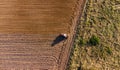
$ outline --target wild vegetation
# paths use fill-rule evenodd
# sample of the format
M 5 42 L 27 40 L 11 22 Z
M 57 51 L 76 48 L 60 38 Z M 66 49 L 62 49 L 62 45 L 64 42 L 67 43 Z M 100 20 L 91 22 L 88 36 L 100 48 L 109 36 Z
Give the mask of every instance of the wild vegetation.
M 67 69 L 70 70 L 119 70 L 120 68 L 120 0 L 88 0 L 86 7 L 82 16 L 80 20 L 79 27 L 78 25 L 78 30 L 75 41 L 74 46 L 74 47 L 72 50 L 72 51 L 69 62 L 68 67 Z

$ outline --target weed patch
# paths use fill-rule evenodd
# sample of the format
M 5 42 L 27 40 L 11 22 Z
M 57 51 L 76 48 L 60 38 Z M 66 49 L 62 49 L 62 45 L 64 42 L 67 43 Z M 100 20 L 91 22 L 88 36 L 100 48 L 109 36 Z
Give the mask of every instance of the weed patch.
M 89 44 L 94 46 L 99 45 L 100 41 L 100 39 L 96 36 L 94 35 L 90 38 L 89 43 Z

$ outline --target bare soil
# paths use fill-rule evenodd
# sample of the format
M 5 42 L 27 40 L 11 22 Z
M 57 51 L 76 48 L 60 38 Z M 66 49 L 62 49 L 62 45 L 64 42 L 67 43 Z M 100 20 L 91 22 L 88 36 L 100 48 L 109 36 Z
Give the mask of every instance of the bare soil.
M 83 10 L 81 9 L 83 1 L 84 0 L 0 0 L 0 70 L 64 70 L 66 66 L 69 52 L 74 32 L 74 29 L 76 25 L 77 19 L 80 13 L 78 10 Z M 55 39 L 60 33 L 66 33 L 69 35 L 68 40 L 66 40 L 62 41 L 54 46 L 51 46 L 51 45 Z
M 33 33 L 44 34 L 59 33 L 63 32 L 68 33 L 69 29 L 69 25 L 71 22 L 70 23 L 71 16 L 73 13 L 73 8 L 77 0 L 59 0 L 52 0 L 48 1 L 40 0 L 30 0 L 32 1 L 26 0 L 19 1 L 17 0 L 0 0 L 0 32 L 5 33 Z

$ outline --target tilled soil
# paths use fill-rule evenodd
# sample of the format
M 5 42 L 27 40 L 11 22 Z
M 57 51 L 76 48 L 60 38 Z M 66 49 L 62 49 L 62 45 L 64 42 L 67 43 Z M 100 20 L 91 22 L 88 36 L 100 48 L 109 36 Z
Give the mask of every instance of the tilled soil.
M 45 0 L 24 0 L 20 1 L 16 0 L 0 0 L 0 32 L 7 33 L 20 33 L 18 32 L 27 33 L 32 33 L 45 34 L 58 33 L 70 31 L 68 29 L 70 22 L 71 16 L 73 12 L 73 8 L 75 4 L 76 0 Z
M 75 12 L 79 4 L 79 2 L 81 6 L 83 2 L 83 0 L 37 0 L 0 0 L 0 70 L 64 70 L 68 57 L 67 55 L 70 47 L 68 44 L 70 44 L 73 36 L 74 28 L 73 26 L 76 23 L 74 19 L 78 19 L 76 18 L 72 18 L 79 14 Z M 51 46 L 51 45 L 55 39 L 60 33 L 67 33 L 69 36 L 68 40 L 61 41 L 60 43 L 55 44 L 55 46 Z
M 26 70 L 30 69 L 31 70 L 31 69 L 35 70 L 37 69 L 42 70 L 47 69 L 52 70 L 57 69 L 57 61 L 59 56 L 60 50 L 61 50 L 59 46 L 57 47 L 52 47 L 50 46 L 52 42 L 52 41 L 56 35 L 51 35 L 53 36 L 44 35 L 45 38 L 43 38 L 43 35 L 39 35 L 27 34 L 26 35 L 20 34 L 22 35 L 18 34 L 0 34 L 0 57 L 1 55 L 0 60 L 0 68 L 4 68 L 3 69 L 4 70 L 5 67 L 5 69 L 9 70 L 13 70 L 13 69 L 17 70 L 21 69 L 23 70 L 27 69 Z

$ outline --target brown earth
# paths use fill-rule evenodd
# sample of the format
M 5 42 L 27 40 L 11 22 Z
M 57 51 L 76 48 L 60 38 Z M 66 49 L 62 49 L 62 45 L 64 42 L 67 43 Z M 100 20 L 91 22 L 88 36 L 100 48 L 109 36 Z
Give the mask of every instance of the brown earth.
M 82 6 L 83 0 L 0 0 L 0 70 L 64 70 L 68 59 L 68 56 L 73 36 L 75 26 L 80 12 L 77 10 L 82 10 Z M 52 46 L 50 45 L 54 42 L 52 41 L 61 33 L 67 33 L 69 36 L 68 40 L 65 40 L 59 43 L 54 46 Z

